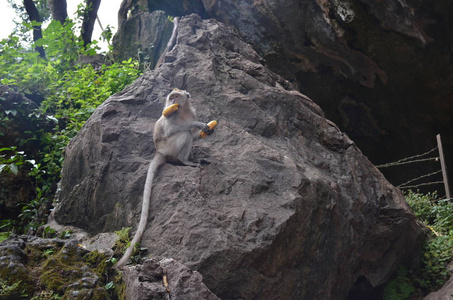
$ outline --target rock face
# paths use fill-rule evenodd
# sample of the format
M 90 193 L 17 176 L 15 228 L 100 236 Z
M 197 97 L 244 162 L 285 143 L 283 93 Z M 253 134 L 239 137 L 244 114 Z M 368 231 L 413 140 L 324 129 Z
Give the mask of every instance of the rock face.
M 377 287 L 386 282 L 400 263 L 409 263 L 417 254 L 423 234 L 401 193 L 387 182 L 350 139 L 324 117 L 322 110 L 307 97 L 291 88 L 290 84 L 263 66 L 261 57 L 229 28 L 215 20 L 202 20 L 195 14 L 181 19 L 176 47 L 166 56 L 166 62 L 157 69 L 146 73 L 122 92 L 111 97 L 99 107 L 67 148 L 59 204 L 55 211 L 55 218 L 58 222 L 83 228 L 93 234 L 136 225 L 140 214 L 142 192 L 148 164 L 154 151 L 152 140 L 153 125 L 162 112 L 164 97 L 175 87 L 189 91 L 201 121 L 218 120 L 219 124 L 212 136 L 196 142 L 194 149 L 196 156 L 209 159 L 211 164 L 196 168 L 165 164 L 156 177 L 152 197 L 149 222 L 141 243 L 154 258 L 171 257 L 202 274 L 204 283 L 218 298 L 226 299 L 346 299 L 356 283 Z
M 147 260 L 141 265 L 126 267 L 123 276 L 126 286 L 126 298 L 130 300 L 155 299 L 162 299 L 185 300 L 189 299 L 206 300 L 220 300 L 202 283 L 202 276 L 196 271 L 192 271 L 188 268 L 173 259 L 164 259 L 159 262 L 152 260 Z M 168 288 L 163 283 L 165 275 L 168 283 Z
M 103 287 L 102 280 L 97 273 L 90 268 L 87 262 L 92 254 L 78 246 L 78 241 L 74 239 L 69 240 L 55 239 L 46 239 L 23 235 L 18 237 L 13 235 L 0 243 L 0 277 L 8 289 L 2 289 L 1 299 L 30 299 L 40 295 L 39 299 L 49 299 L 53 295 L 62 295 L 64 299 L 108 299 L 108 295 Z M 105 260 L 105 256 L 101 262 L 96 261 L 96 267 Z
M 302 93 L 312 98 L 336 124 L 353 139 L 372 162 L 380 164 L 423 153 L 436 146 L 435 134 L 441 133 L 446 153 L 453 153 L 453 120 L 450 113 L 453 109 L 453 64 L 450 47 L 453 42 L 453 1 L 439 0 L 434 3 L 430 0 L 409 1 L 401 0 L 372 1 L 368 0 L 311 0 L 307 1 L 289 0 L 236 1 L 232 0 L 179 0 L 157 1 L 148 0 L 148 10 L 162 9 L 169 15 L 185 15 L 193 12 L 219 20 L 235 28 L 243 39 L 250 44 L 266 61 L 267 66 L 273 71 L 294 83 Z M 413 164 L 395 169 L 385 169 L 385 176 L 396 185 L 438 170 L 438 164 Z M 446 157 L 450 176 L 453 172 L 453 158 Z M 431 179 L 431 181 L 442 180 L 440 175 Z
M 134 15 L 125 22 L 113 39 L 113 45 L 114 49 L 113 54 L 116 60 L 126 60 L 132 57 L 138 56 L 141 64 L 146 64 L 146 68 L 153 68 L 166 47 L 167 42 L 170 38 L 173 26 L 163 11 L 155 11 L 151 13 L 143 12 Z
M 433 292 L 426 296 L 423 300 L 437 300 L 448 299 L 452 297 L 453 295 L 453 276 L 450 277 L 450 278 L 444 285 L 441 289 L 435 292 Z

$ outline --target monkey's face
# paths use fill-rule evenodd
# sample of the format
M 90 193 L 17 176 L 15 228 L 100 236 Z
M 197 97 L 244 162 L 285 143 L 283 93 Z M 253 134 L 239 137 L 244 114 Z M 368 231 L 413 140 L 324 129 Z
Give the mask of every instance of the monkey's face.
M 183 105 L 190 99 L 190 95 L 188 92 L 180 90 L 176 90 L 175 88 L 167 97 L 167 104 L 173 104 L 177 103 L 181 105 Z

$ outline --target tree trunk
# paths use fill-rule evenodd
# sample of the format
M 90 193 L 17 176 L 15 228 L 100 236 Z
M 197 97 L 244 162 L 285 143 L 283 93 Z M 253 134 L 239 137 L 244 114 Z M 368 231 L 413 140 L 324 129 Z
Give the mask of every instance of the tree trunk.
M 97 16 L 97 12 L 99 8 L 101 0 L 86 0 L 86 8 L 83 19 L 82 23 L 81 34 L 82 39 L 84 43 L 84 46 L 87 46 L 90 42 L 91 44 L 93 30 L 95 21 Z
M 34 0 L 24 0 L 23 2 L 27 13 L 29 17 L 30 22 L 36 21 L 37 22 L 42 22 L 42 20 L 36 7 L 33 1 Z M 35 42 L 41 38 L 42 38 L 42 36 L 41 25 L 34 25 L 33 28 L 33 39 Z M 42 46 L 38 46 L 34 48 L 39 54 L 42 58 L 45 58 L 45 52 Z
M 51 19 L 59 21 L 63 25 L 68 16 L 67 11 L 67 4 L 66 0 L 50 0 L 50 3 L 49 1 L 52 17 L 53 18 Z
M 118 29 L 118 33 L 122 25 L 127 19 L 128 12 L 131 6 L 132 2 L 132 0 L 122 0 L 118 13 L 118 25 L 117 23 Z

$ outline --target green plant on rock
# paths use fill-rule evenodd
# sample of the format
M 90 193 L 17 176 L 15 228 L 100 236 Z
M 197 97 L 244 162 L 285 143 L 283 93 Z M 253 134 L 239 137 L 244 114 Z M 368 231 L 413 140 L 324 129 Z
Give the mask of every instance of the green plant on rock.
M 432 193 L 424 194 L 417 193 L 410 190 L 405 194 L 405 198 L 408 203 L 411 207 L 416 217 L 426 225 L 432 224 L 436 221 L 436 217 L 433 211 L 436 202 L 438 197 L 436 192 Z
M 9 232 L 0 232 L 0 242 L 8 238 L 10 234 Z
M 28 160 L 25 155 L 23 151 L 17 151 L 16 145 L 11 147 L 6 147 L 0 148 L 0 172 L 10 172 L 16 175 L 19 173 L 19 167 L 27 163 L 34 165 L 35 161 L 33 160 Z
M 140 75 L 138 63 L 131 59 L 120 62 L 107 61 L 98 67 L 80 62 L 79 57 L 94 55 L 98 49 L 96 42 L 84 47 L 82 42 L 74 33 L 78 23 L 68 20 L 63 24 L 57 21 L 51 21 L 43 31 L 43 38 L 37 41 L 35 45 L 24 43 L 21 35 L 11 35 L 0 42 L 0 82 L 37 101 L 38 107 L 31 112 L 24 109 L 24 103 L 14 103 L 14 108 L 2 110 L 0 100 L 0 126 L 7 126 L 19 116 L 29 121 L 36 130 L 24 133 L 24 137 L 12 145 L 0 145 L 0 171 L 17 173 L 20 166 L 27 164 L 30 170 L 28 174 L 36 189 L 36 200 L 22 204 L 21 225 L 20 232 L 34 231 L 45 221 L 57 187 L 63 162 L 63 151 L 70 139 L 74 137 L 97 107 L 111 95 L 120 91 Z M 46 50 L 46 59 L 41 58 L 33 48 L 40 45 Z M 24 24 L 30 29 L 30 24 Z
M 109 257 L 107 257 L 105 253 L 100 253 L 96 250 L 88 253 L 83 257 L 84 262 L 92 269 L 96 271 L 97 274 L 101 279 L 104 274 L 108 272 L 108 270 L 112 265 L 110 262 Z
M 383 293 L 382 298 L 385 300 L 399 300 L 408 299 L 416 290 L 409 276 L 409 272 L 404 266 L 398 269 L 396 276 L 387 284 L 387 285 Z
M 420 275 L 417 281 L 423 290 L 430 291 L 440 288 L 448 279 L 451 274 L 447 270 L 447 265 L 452 261 L 453 255 L 453 231 L 449 235 L 431 236 L 425 243 L 423 250 L 423 254 L 421 259 L 422 267 L 420 271 Z
M 127 244 L 128 243 L 130 242 L 130 227 L 123 227 L 121 230 L 115 231 L 115 233 L 117 236 L 117 241 L 119 241 Z
M 447 269 L 448 264 L 453 260 L 453 204 L 450 199 L 440 200 L 436 193 L 422 194 L 417 192 L 409 191 L 405 196 L 414 213 L 427 227 L 430 233 L 422 248 L 420 261 L 421 265 L 419 269 L 399 270 L 395 278 L 387 285 L 383 295 L 385 299 L 409 299 L 414 292 L 413 288 L 418 289 L 421 294 L 427 294 L 440 288 L 448 279 L 451 275 Z
M 114 248 L 115 252 L 115 256 L 122 256 L 126 250 L 130 245 L 131 241 L 129 234 L 131 228 L 130 227 L 124 228 L 124 227 L 120 230 L 115 232 L 117 235 L 117 240 L 113 248 Z M 147 248 L 140 247 L 140 244 L 136 243 L 134 247 L 132 256 L 131 257 L 131 261 L 134 263 L 139 263 L 142 258 L 144 253 L 147 251 Z M 116 263 L 116 259 L 114 256 L 112 259 L 112 263 Z
M 125 251 L 129 245 L 131 241 L 130 236 L 130 227 L 123 227 L 121 230 L 115 231 L 116 236 L 117 234 L 117 239 L 114 246 L 113 245 L 114 253 L 115 257 L 112 258 L 112 263 L 116 263 L 116 257 L 118 257 L 122 255 Z
M 29 300 L 59 300 L 63 298 L 63 296 L 57 294 L 52 291 L 42 291 L 40 294 L 33 297 Z
M 8 296 L 11 297 L 16 294 L 19 291 L 20 287 L 20 281 L 14 283 L 10 285 L 9 286 L 8 282 L 0 278 L 0 297 L 5 298 Z

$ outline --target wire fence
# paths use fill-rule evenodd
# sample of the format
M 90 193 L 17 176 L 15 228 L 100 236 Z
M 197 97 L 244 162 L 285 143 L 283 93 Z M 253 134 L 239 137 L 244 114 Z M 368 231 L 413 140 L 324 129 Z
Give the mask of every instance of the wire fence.
M 433 172 L 427 173 L 417 177 L 411 179 L 405 182 L 398 185 L 397 187 L 401 189 L 415 189 L 426 186 L 443 184 L 445 188 L 447 198 L 450 198 L 450 194 L 448 184 L 448 180 L 446 174 L 446 170 L 445 163 L 443 155 L 442 146 L 440 139 L 440 135 L 437 136 L 438 146 L 428 151 L 423 153 L 398 160 L 393 162 L 377 165 L 376 167 L 380 169 L 392 167 L 431 161 L 439 163 L 440 162 L 439 168 Z M 444 180 L 432 180 L 433 177 L 438 174 L 442 174 Z

